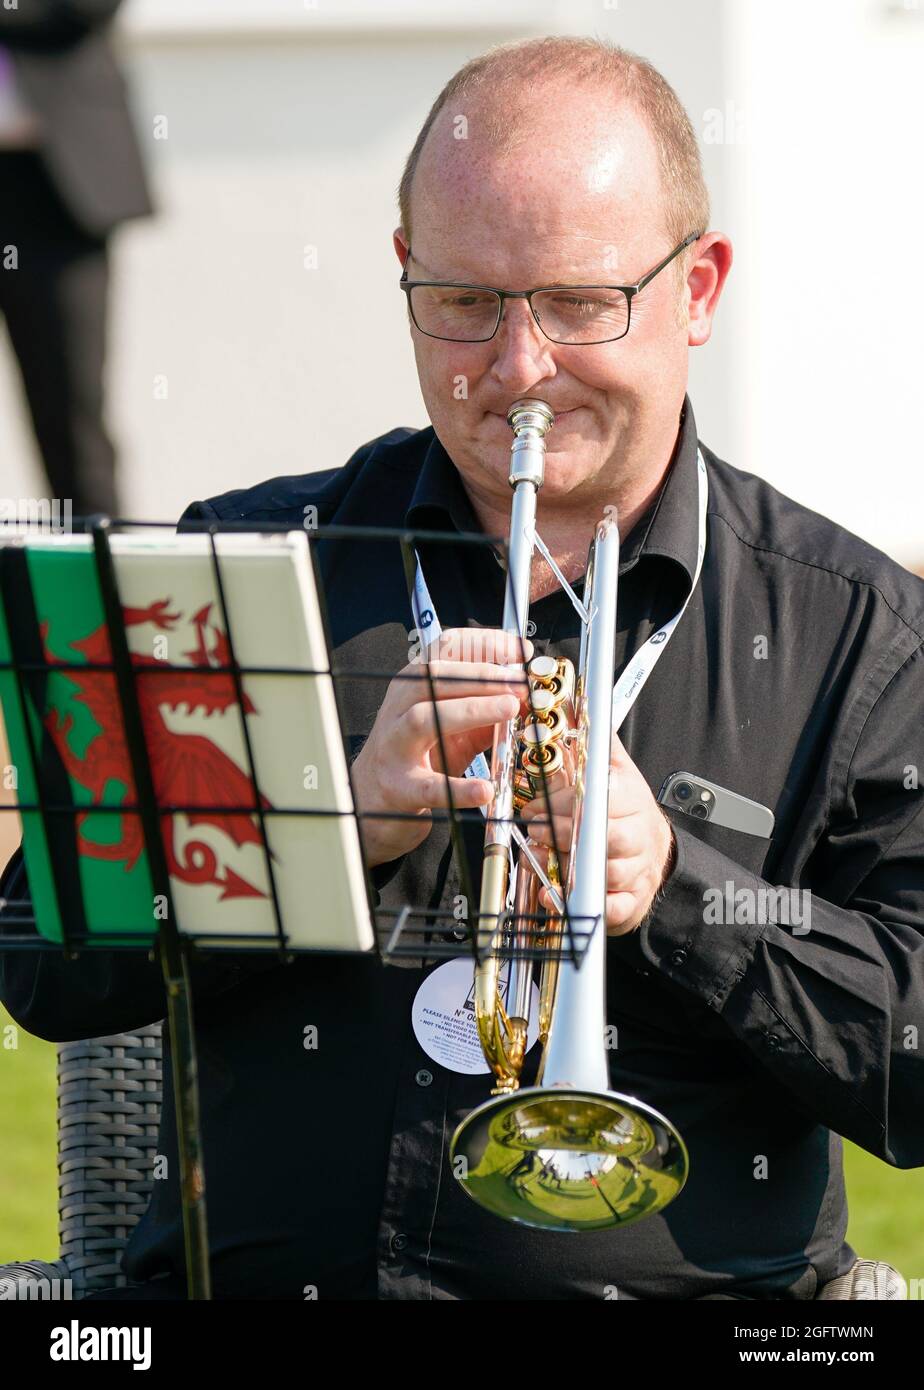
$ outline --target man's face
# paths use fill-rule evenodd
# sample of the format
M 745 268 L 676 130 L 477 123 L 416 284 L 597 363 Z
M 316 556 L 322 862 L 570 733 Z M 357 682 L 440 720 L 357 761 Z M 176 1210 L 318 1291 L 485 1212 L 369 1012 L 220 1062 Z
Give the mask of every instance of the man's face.
M 416 172 L 413 190 L 413 232 L 408 279 L 454 281 L 518 290 L 561 284 L 631 284 L 673 249 L 667 237 L 655 148 L 645 126 L 627 106 L 610 111 L 602 94 L 545 91 L 530 120 L 529 135 L 514 154 L 497 159 L 487 138 L 479 138 L 479 108 L 469 111 L 467 139 L 454 138 L 460 122 L 444 109 L 431 132 Z M 639 449 L 662 434 L 665 412 L 675 420 L 686 388 L 688 331 L 684 323 L 687 291 L 680 292 L 673 262 L 633 300 L 629 333 L 618 341 L 592 346 L 560 345 L 544 337 L 524 300 L 505 302 L 502 322 L 493 340 L 479 343 L 447 342 L 411 330 L 422 393 L 435 431 L 476 497 L 493 505 L 509 505 L 508 468 L 511 436 L 506 410 L 520 396 L 546 399 L 557 416 L 548 442 L 543 503 L 585 507 L 604 499 L 639 466 Z M 407 251 L 399 229 L 394 241 L 401 259 Z

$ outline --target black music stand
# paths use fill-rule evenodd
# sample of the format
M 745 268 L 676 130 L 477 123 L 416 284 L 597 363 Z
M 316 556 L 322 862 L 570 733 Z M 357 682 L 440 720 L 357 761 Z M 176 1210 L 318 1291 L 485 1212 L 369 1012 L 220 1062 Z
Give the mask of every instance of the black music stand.
M 43 759 L 32 730 L 28 708 L 42 712 L 48 674 L 91 669 L 108 671 L 114 678 L 138 802 L 93 808 L 95 812 L 139 816 L 155 896 L 167 905 L 164 917 L 152 918 L 151 935 L 131 944 L 124 933 L 88 933 L 70 882 L 62 881 L 60 867 L 52 861 L 62 927 L 61 944 L 37 935 L 34 907 L 30 900 L 0 902 L 6 925 L 30 928 L 20 936 L 7 929 L 0 937 L 0 950 L 62 951 L 67 959 L 76 958 L 82 949 L 141 950 L 157 954 L 164 979 L 176 1101 L 180 1178 L 189 1299 L 206 1300 L 211 1297 L 206 1204 L 190 963 L 198 949 L 218 950 L 208 936 L 184 931 L 175 909 L 160 823 L 162 815 L 206 810 L 199 804 L 158 804 L 137 689 L 137 671 L 129 647 L 110 540 L 114 531 L 176 529 L 173 523 L 140 522 L 100 516 L 77 521 L 90 535 L 112 658 L 108 663 L 48 661 L 43 652 L 33 606 L 26 645 L 0 668 L 14 672 L 35 779 L 37 799 L 0 810 L 39 811 L 47 832 L 56 817 L 74 818 L 88 807 L 60 797 L 60 781 L 52 788 L 43 776 Z M 448 812 L 432 812 L 434 821 L 447 820 L 464 892 L 465 911 L 461 921 L 450 909 L 406 904 L 393 908 L 379 906 L 368 868 L 363 861 L 376 952 L 385 961 L 399 957 L 451 959 L 468 949 L 476 960 L 487 946 L 470 905 L 477 901 L 461 830 L 465 820 L 483 821 L 482 813 L 455 808 L 450 792 Z M 265 812 L 244 711 L 243 678 L 256 670 L 238 662 L 215 535 L 224 532 L 271 534 L 293 530 L 292 525 L 265 523 L 192 522 L 183 527 L 209 536 L 211 565 L 228 647 L 228 665 L 183 665 L 175 670 L 232 674 L 255 802 L 219 808 L 224 814 L 257 817 L 275 917 L 275 950 L 284 964 L 307 949 L 293 947 L 285 932 L 264 817 L 275 814 L 334 816 L 344 812 L 330 809 L 276 808 Z M 471 535 L 451 536 L 438 532 L 330 526 L 308 532 L 309 541 L 394 542 L 400 547 L 410 605 L 414 587 L 414 548 L 420 541 L 498 546 L 494 538 Z M 330 631 L 321 583 L 316 583 L 328 640 L 328 666 L 314 671 L 288 666 L 258 669 L 261 675 L 330 676 L 336 696 L 339 680 L 391 680 L 397 672 L 338 670 L 330 661 Z M 579 961 L 596 923 L 581 931 L 568 919 L 554 954 Z M 438 740 L 447 767 L 432 674 L 425 658 L 420 673 L 407 678 L 423 680 L 435 705 Z M 232 950 L 268 951 L 246 943 L 267 938 L 236 934 Z M 505 954 L 541 960 L 540 948 L 518 945 Z M 6 572 L 0 563 L 0 601 L 10 618 Z M 438 925 L 449 920 L 456 934 L 448 941 Z M 365 816 L 354 809 L 349 816 L 359 824 Z M 317 556 L 311 545 L 315 576 L 318 582 Z M 322 954 L 345 954 L 319 947 Z

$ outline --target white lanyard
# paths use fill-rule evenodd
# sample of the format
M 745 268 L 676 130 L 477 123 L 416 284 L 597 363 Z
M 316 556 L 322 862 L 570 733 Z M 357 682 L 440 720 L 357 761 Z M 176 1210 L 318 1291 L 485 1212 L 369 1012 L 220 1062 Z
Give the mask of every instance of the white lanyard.
M 425 648 L 430 642 L 436 642 L 441 634 L 442 630 L 434 605 L 424 578 L 419 556 L 415 550 L 416 568 L 414 587 L 412 598 L 412 612 L 418 636 Z M 477 753 L 463 775 L 491 781 L 490 767 L 483 753 Z M 487 807 L 481 807 L 483 814 L 487 815 Z
M 630 661 L 614 685 L 613 696 L 613 734 L 618 731 L 667 646 L 689 603 L 700 579 L 706 548 L 708 496 L 708 476 L 702 453 L 698 449 L 697 460 L 698 486 L 698 545 L 696 565 L 690 591 L 678 612 L 646 641 Z M 422 642 L 435 642 L 441 634 L 442 629 L 423 574 L 419 557 L 415 551 L 416 569 L 412 608 L 415 625 Z M 490 779 L 490 770 L 483 754 L 477 754 L 464 775 Z
M 668 644 L 692 597 L 700 578 L 706 549 L 708 495 L 708 477 L 702 453 L 698 449 L 697 458 L 698 486 L 698 545 L 696 566 L 690 591 L 678 612 L 646 641 L 627 665 L 614 685 L 612 733 L 617 733 Z M 416 568 L 412 605 L 412 611 L 418 635 L 425 646 L 439 638 L 442 630 L 422 569 L 419 556 L 415 550 Z M 513 836 L 521 851 L 526 855 L 544 886 L 557 896 L 544 871 L 531 852 L 522 833 L 514 825 Z M 491 781 L 490 765 L 483 753 L 478 753 L 465 770 L 465 776 Z M 515 875 L 512 869 L 508 897 L 508 907 L 512 903 Z M 481 806 L 482 814 L 487 816 L 489 807 Z
M 697 458 L 698 484 L 698 545 L 696 565 L 690 591 L 678 612 L 646 641 L 627 665 L 616 682 L 613 693 L 613 717 L 612 730 L 614 734 L 618 731 L 670 640 L 692 597 L 700 578 L 706 549 L 708 494 L 708 477 L 702 453 L 698 449 Z

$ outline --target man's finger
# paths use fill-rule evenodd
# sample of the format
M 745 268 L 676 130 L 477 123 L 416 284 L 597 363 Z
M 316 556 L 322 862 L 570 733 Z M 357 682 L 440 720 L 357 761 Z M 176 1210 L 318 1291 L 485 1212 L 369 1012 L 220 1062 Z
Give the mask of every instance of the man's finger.
M 631 764 L 632 776 L 627 775 L 625 769 L 611 765 L 609 770 L 608 789 L 608 815 L 610 819 L 618 819 L 636 815 L 640 808 L 639 796 L 645 794 L 641 792 L 640 774 Z
M 541 815 L 529 820 L 529 834 L 532 839 L 549 848 L 556 848 L 561 851 L 570 848 L 571 830 L 571 816 L 563 816 L 553 815 L 551 822 L 547 816 Z
M 483 779 L 463 777 L 447 777 L 440 773 L 421 773 L 413 774 L 409 781 L 406 791 L 407 810 L 415 810 L 422 807 L 430 809 L 445 809 L 449 807 L 451 792 L 453 806 L 457 809 L 476 807 L 487 804 L 493 793 L 492 783 Z
M 607 934 L 612 935 L 619 935 L 626 934 L 635 929 L 635 925 L 631 926 L 625 925 L 631 921 L 638 910 L 637 897 L 631 892 L 623 891 L 612 893 L 607 892 L 605 917 Z
M 525 806 L 521 815 L 528 820 L 534 817 L 548 817 L 549 807 L 553 814 L 562 814 L 569 810 L 573 802 L 574 793 L 563 768 L 538 782 L 532 799 Z
M 611 767 L 620 769 L 624 769 L 632 765 L 632 761 L 623 744 L 618 734 L 614 732 L 611 740 L 610 763 Z
M 637 854 L 622 858 L 607 858 L 607 891 L 614 894 L 624 891 L 631 891 L 639 880 L 647 862 L 646 857 L 642 854 Z
M 380 789 L 388 809 L 380 815 L 384 823 L 389 817 L 389 812 L 416 815 L 427 810 L 448 808 L 451 794 L 453 806 L 458 809 L 486 806 L 494 792 L 491 782 L 484 779 L 461 776 L 446 777 L 442 772 L 416 769 L 409 774 L 395 768 L 382 778 Z M 366 812 L 366 818 L 372 820 L 378 818 L 372 813 Z
M 517 696 L 509 693 L 498 695 L 468 695 L 461 698 L 439 701 L 438 707 L 431 702 L 415 704 L 398 719 L 394 727 L 393 748 L 395 755 L 409 762 L 415 761 L 436 744 L 440 736 L 445 738 L 461 733 L 484 728 L 488 729 L 516 714 L 520 706 Z
M 645 846 L 641 843 L 639 830 L 635 823 L 627 818 L 609 819 L 607 830 L 607 860 L 639 863 L 644 858 Z M 552 847 L 552 833 L 553 827 L 558 848 L 570 847 L 572 828 L 571 814 L 560 815 L 553 813 L 550 825 L 549 817 L 540 810 L 540 814 L 530 817 L 527 823 L 530 836 L 547 847 Z
M 444 630 L 437 641 L 422 653 L 422 659 L 457 661 L 478 664 L 503 664 L 513 662 L 522 663 L 529 660 L 534 653 L 533 643 L 528 639 L 501 629 L 483 628 L 453 628 Z
M 441 660 L 430 663 L 428 667 L 419 663 L 412 663 L 401 672 L 395 682 L 396 690 L 393 707 L 396 713 L 400 713 L 418 703 L 432 701 L 432 697 L 442 700 L 473 694 L 488 696 L 512 692 L 525 699 L 527 686 L 526 677 L 515 663 L 500 664 L 455 662 Z

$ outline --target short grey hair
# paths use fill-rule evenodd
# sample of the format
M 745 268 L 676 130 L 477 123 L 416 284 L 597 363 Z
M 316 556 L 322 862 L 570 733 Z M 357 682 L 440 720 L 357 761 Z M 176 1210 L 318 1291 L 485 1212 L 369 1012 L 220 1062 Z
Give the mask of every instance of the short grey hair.
M 405 164 L 398 191 L 401 224 L 410 243 L 412 183 L 419 159 L 434 122 L 445 106 L 486 89 L 493 93 L 514 95 L 540 80 L 565 75 L 571 83 L 597 83 L 630 103 L 646 123 L 656 146 L 664 198 L 665 230 L 673 247 L 692 232 L 704 233 L 709 226 L 710 207 L 696 135 L 686 111 L 670 84 L 647 60 L 608 41 L 590 37 L 550 36 L 498 45 L 468 62 L 446 83 L 433 104 Z M 505 99 L 487 108 L 487 137 L 499 153 L 509 151 L 524 134 L 513 100 Z M 687 253 L 676 261 L 679 278 L 684 278 Z

